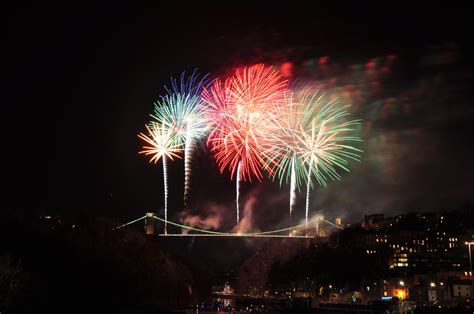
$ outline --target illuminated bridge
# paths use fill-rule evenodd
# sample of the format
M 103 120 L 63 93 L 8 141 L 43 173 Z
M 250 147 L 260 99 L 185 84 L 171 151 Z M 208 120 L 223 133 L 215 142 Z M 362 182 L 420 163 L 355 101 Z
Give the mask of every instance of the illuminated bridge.
M 147 235 L 153 235 L 155 232 L 154 220 L 162 223 L 166 225 L 168 224 L 180 228 L 185 232 L 179 233 L 169 233 L 165 232 L 157 235 L 160 237 L 224 237 L 247 238 L 282 238 L 307 239 L 319 236 L 319 226 L 323 223 L 328 224 L 338 229 L 343 229 L 342 225 L 335 224 L 327 220 L 322 217 L 318 216 L 308 222 L 308 224 L 316 223 L 316 235 L 300 235 L 295 232 L 297 232 L 305 229 L 306 223 L 301 224 L 286 228 L 262 232 L 243 233 L 239 232 L 227 232 L 215 231 L 197 228 L 177 223 L 170 221 L 166 221 L 162 218 L 157 216 L 153 213 L 147 213 L 146 215 L 116 227 L 112 230 L 117 230 L 136 223 L 140 221 L 145 221 L 145 231 Z

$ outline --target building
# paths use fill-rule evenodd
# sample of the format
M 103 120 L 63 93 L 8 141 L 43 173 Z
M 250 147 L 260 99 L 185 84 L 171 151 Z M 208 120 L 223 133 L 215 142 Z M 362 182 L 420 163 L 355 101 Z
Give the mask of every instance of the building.
M 473 280 L 463 279 L 455 279 L 450 282 L 450 295 L 452 299 L 470 299 L 473 295 L 474 291 L 473 290 L 474 286 L 473 285 Z
M 400 300 L 408 300 L 415 301 L 420 304 L 427 304 L 431 303 L 455 301 L 470 299 L 473 294 L 473 280 L 465 276 L 464 272 L 444 272 L 413 275 L 414 276 L 388 278 L 380 280 L 380 298 L 396 297 Z
M 446 222 L 445 216 L 441 214 L 417 214 L 398 216 L 388 219 L 381 214 L 366 216 L 361 226 L 364 232 L 359 235 L 359 239 L 354 239 L 353 243 L 365 250 L 367 254 L 378 254 L 384 257 L 389 268 L 395 272 L 408 273 L 423 273 L 455 270 L 460 271 L 466 268 L 468 260 L 466 247 L 464 243 L 469 236 L 466 230 L 455 228 Z

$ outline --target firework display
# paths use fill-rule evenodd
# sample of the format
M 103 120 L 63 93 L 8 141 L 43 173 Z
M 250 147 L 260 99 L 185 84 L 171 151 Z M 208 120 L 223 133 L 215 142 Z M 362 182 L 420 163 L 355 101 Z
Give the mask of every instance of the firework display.
M 208 84 L 207 75 L 201 77 L 194 71 L 187 79 L 184 71 L 181 75 L 179 81 L 173 78 L 171 80 L 171 87 L 164 86 L 168 94 L 161 97 L 155 104 L 154 112 L 151 116 L 156 122 L 167 125 L 173 131 L 175 135 L 174 139 L 177 144 L 184 146 L 184 165 L 185 169 L 184 186 L 184 207 L 188 207 L 189 196 L 191 185 L 192 163 L 192 157 L 195 145 L 199 141 L 205 138 L 210 129 L 208 120 L 204 116 L 201 111 L 201 105 L 202 101 L 200 95 L 201 91 Z
M 329 180 L 340 180 L 341 176 L 338 171 L 349 171 L 349 160 L 358 160 L 362 151 L 351 145 L 362 140 L 353 134 L 360 121 L 349 119 L 348 105 L 340 105 L 338 99 L 316 90 L 310 84 L 291 85 L 272 67 L 260 64 L 236 69 L 231 75 L 210 81 L 194 72 L 187 79 L 183 72 L 179 80 L 172 79 L 171 87 L 166 89 L 167 94 L 156 101 L 152 122 L 147 126 L 148 136 L 140 132 L 139 137 L 148 144 L 140 153 L 152 155 L 151 162 L 156 162 L 161 158 L 163 162 L 165 193 L 165 226 L 167 219 L 167 161 L 184 153 L 185 174 L 184 203 L 186 209 L 189 197 L 192 155 L 196 142 L 206 139 L 206 143 L 221 172 L 229 171 L 231 180 L 236 177 L 236 220 L 239 224 L 240 211 L 239 202 L 241 181 L 261 181 L 266 173 L 281 184 L 290 182 L 290 219 L 296 203 L 296 192 L 306 185 L 306 204 L 305 208 L 306 228 L 308 223 L 310 191 L 318 184 L 325 187 Z
M 264 152 L 273 146 L 271 134 L 275 131 L 275 126 L 272 122 L 285 100 L 285 94 L 288 90 L 287 83 L 278 72 L 269 67 L 260 64 L 247 68 L 237 69 L 234 74 L 223 81 L 215 81 L 209 90 L 204 89 L 202 96 L 206 104 L 203 111 L 209 121 L 212 121 L 211 130 L 208 139 L 208 145 L 216 160 L 221 172 L 228 168 L 232 177 L 236 176 L 236 219 L 239 223 L 239 199 L 240 181 L 252 181 L 253 177 L 260 181 L 263 177 L 262 172 L 265 168 L 265 156 Z
M 137 136 L 146 143 L 139 153 L 152 156 L 150 162 L 156 163 L 162 158 L 163 169 L 164 189 L 164 203 L 165 221 L 167 221 L 168 197 L 168 172 L 167 159 L 173 160 L 173 158 L 180 158 L 180 154 L 183 150 L 182 145 L 176 142 L 176 133 L 168 125 L 155 123 L 151 123 L 151 127 L 147 125 L 145 126 L 149 135 L 141 133 Z M 165 234 L 167 225 L 165 222 Z
M 348 160 L 359 160 L 361 151 L 350 144 L 361 141 L 359 137 L 350 135 L 357 129 L 360 120 L 346 120 L 349 115 L 348 106 L 339 106 L 337 98 L 330 100 L 327 94 L 321 93 L 304 86 L 295 87 L 288 100 L 288 105 L 279 117 L 279 126 L 277 132 L 272 135 L 277 139 L 277 144 L 272 149 L 271 162 L 274 166 L 274 177 L 278 177 L 281 184 L 290 180 L 290 218 L 295 203 L 296 191 L 306 181 L 306 195 L 305 218 L 306 226 L 308 222 L 310 189 L 314 187 L 312 177 L 322 186 L 326 186 L 328 180 L 341 179 L 337 169 L 348 171 Z

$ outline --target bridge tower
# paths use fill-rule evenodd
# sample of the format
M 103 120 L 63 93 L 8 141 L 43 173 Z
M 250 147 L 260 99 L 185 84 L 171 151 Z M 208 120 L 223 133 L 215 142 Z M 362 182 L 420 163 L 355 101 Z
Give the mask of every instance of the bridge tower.
M 154 213 L 146 213 L 145 224 L 145 231 L 146 235 L 153 235 L 154 233 L 154 217 L 153 219 Z
M 324 232 L 323 227 L 322 225 L 324 220 L 324 216 L 317 216 L 316 219 L 315 223 L 316 231 L 316 235 L 317 237 L 322 236 L 324 236 Z

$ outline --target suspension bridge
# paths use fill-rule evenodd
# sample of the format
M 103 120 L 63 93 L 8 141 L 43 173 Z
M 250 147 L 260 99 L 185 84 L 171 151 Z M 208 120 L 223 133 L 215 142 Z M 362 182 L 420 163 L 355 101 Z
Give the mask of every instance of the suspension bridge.
M 157 216 L 153 213 L 147 213 L 143 216 L 116 227 L 112 230 L 118 230 L 144 220 L 145 224 L 145 232 L 147 235 L 151 235 L 155 234 L 155 222 L 163 223 L 165 226 L 168 224 L 174 227 L 180 228 L 181 233 L 170 233 L 166 232 L 157 234 L 160 237 L 227 237 L 250 238 L 281 238 L 304 239 L 310 239 L 320 236 L 319 229 L 322 223 L 325 223 L 337 229 L 343 229 L 342 225 L 333 223 L 318 215 L 307 223 L 316 225 L 314 236 L 307 233 L 303 236 L 298 233 L 306 229 L 307 224 L 304 223 L 290 227 L 268 231 L 260 232 L 223 232 L 198 228 L 170 221 Z

